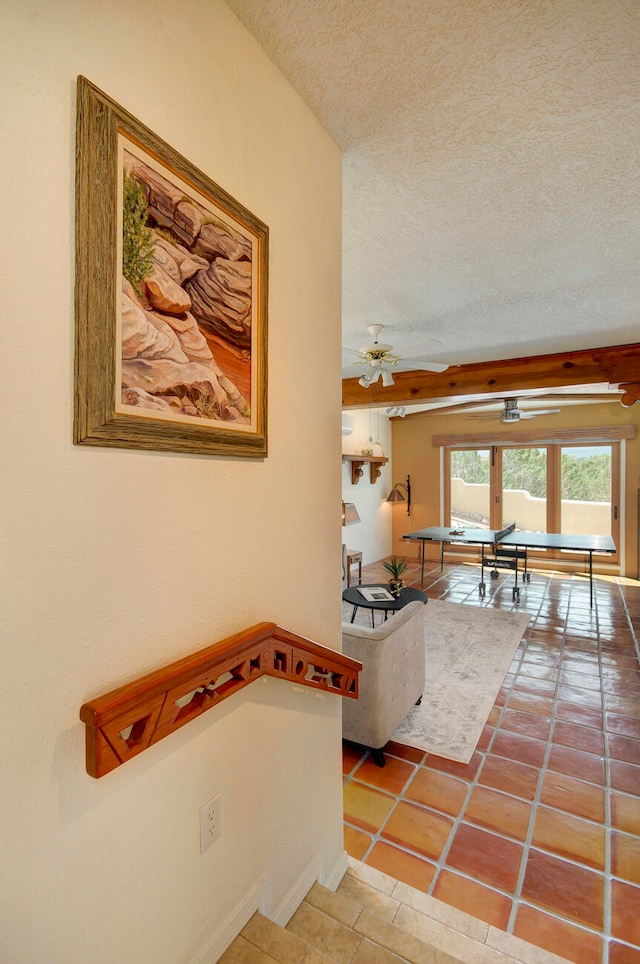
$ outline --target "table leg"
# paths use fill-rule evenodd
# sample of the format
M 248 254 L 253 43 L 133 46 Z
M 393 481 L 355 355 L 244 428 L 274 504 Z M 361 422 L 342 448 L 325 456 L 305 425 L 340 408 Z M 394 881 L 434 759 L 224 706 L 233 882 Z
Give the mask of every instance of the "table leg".
M 350 622 L 353 623 L 355 619 L 356 614 L 358 607 L 356 606 L 354 606 Z
M 593 575 L 592 564 L 593 552 L 589 552 L 589 571 L 590 593 L 590 608 L 593 608 Z

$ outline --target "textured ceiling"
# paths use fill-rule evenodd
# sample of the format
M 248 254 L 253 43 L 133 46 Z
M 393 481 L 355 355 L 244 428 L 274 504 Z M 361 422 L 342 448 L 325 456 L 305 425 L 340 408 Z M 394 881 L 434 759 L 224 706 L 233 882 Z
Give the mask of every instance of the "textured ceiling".
M 383 339 L 398 348 L 432 337 L 441 343 L 428 357 L 455 364 L 639 342 L 640 338 L 640 0 L 272 0 L 226 0 L 344 151 L 343 343 L 356 349 L 370 342 L 367 324 L 384 324 Z

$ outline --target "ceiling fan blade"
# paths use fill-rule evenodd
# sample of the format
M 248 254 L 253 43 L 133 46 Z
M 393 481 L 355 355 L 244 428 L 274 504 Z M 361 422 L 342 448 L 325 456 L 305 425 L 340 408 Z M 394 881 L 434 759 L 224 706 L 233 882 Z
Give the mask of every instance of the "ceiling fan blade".
M 364 363 L 350 363 L 343 365 L 342 372 L 342 377 L 345 378 L 359 377 L 363 372 L 367 370 L 366 364 Z
M 617 390 L 602 392 L 556 392 L 552 390 L 545 392 L 532 393 L 525 396 L 519 395 L 520 399 L 536 402 L 543 402 L 547 401 L 552 403 L 558 401 L 581 402 L 587 402 L 591 401 L 598 402 L 613 402 L 618 401 L 622 393 Z
M 481 408 L 491 404 L 495 405 L 495 401 L 487 401 L 477 400 L 436 407 L 426 414 L 435 414 L 439 415 L 460 413 L 461 414 L 469 410 Z M 484 414 L 479 412 L 478 415 Z
M 424 339 L 420 341 L 406 344 L 393 338 L 394 344 L 394 350 L 404 358 L 423 358 L 435 353 L 442 345 L 440 341 L 433 339 Z
M 424 370 L 438 373 L 446 371 L 449 368 L 448 364 L 416 359 L 406 359 L 396 366 L 394 366 L 396 371 L 413 371 Z
M 365 368 L 368 361 L 362 353 L 353 349 L 343 346 L 342 349 L 342 377 L 345 378 L 359 376 Z
M 520 419 L 524 419 L 533 418 L 540 415 L 548 415 L 560 413 L 561 409 L 555 409 L 540 410 L 530 411 L 522 411 L 518 410 Z

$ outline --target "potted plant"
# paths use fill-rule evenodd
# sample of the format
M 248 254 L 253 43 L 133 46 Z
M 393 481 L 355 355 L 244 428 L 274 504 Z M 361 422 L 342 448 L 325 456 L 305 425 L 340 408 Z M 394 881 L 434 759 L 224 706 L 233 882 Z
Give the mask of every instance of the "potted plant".
M 407 560 L 403 558 L 399 558 L 394 555 L 389 561 L 383 562 L 383 567 L 391 576 L 389 583 L 389 587 L 391 592 L 396 598 L 400 596 L 404 583 L 401 577 L 403 573 L 407 570 L 408 566 Z

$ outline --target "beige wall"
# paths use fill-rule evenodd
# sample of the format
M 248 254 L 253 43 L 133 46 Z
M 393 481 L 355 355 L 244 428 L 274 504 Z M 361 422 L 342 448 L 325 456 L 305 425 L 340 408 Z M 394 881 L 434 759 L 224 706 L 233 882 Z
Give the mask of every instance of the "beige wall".
M 0 959 L 23 964 L 177 964 L 213 949 L 220 930 L 260 900 L 267 913 L 283 916 L 305 877 L 335 878 L 343 868 L 339 699 L 273 680 L 253 685 L 98 782 L 84 772 L 84 733 L 77 714 L 83 701 L 265 618 L 339 649 L 340 643 L 340 346 L 341 156 L 336 146 L 221 1 L 28 0 L 3 5 L 0 50 L 3 75 L 2 230 L 2 537 L 0 709 L 2 720 Z M 81 72 L 246 205 L 270 226 L 269 458 L 261 461 L 78 447 L 72 445 L 75 82 Z M 222 793 L 222 836 L 204 856 L 199 853 L 198 810 L 217 792 Z M 308 378 L 309 346 L 322 380 Z
M 440 449 L 432 445 L 432 436 L 444 434 L 473 434 L 476 426 L 462 415 L 441 416 L 434 415 L 392 421 L 394 463 L 393 470 L 395 478 L 411 473 L 414 509 L 410 527 L 394 518 L 393 529 L 393 551 L 406 551 L 407 544 L 401 541 L 403 534 L 429 526 L 441 524 Z M 537 417 L 533 423 L 527 422 L 527 427 L 560 429 L 581 428 L 602 425 L 633 425 L 636 429 L 636 438 L 625 443 L 626 467 L 624 479 L 625 498 L 623 536 L 624 542 L 624 572 L 635 579 L 638 573 L 638 490 L 640 486 L 640 404 L 626 409 L 618 403 L 571 406 L 555 416 Z M 439 547 L 427 545 L 427 557 L 439 560 Z M 510 427 L 496 422 L 499 432 L 507 431 Z M 418 555 L 418 544 L 408 553 Z M 522 431 L 522 426 L 514 426 L 514 431 Z
M 609 533 L 611 523 L 611 502 L 602 503 L 571 500 L 561 500 L 561 517 L 563 521 L 563 527 L 566 532 L 595 535 Z M 547 517 L 547 499 L 530 496 L 529 491 L 504 489 L 502 493 L 503 520 L 506 525 L 510 520 L 517 520 L 519 529 L 542 532 L 546 531 Z M 452 509 L 457 507 L 459 511 L 475 513 L 481 515 L 486 513 L 489 502 L 489 484 L 467 483 L 458 478 L 451 478 L 451 501 Z

